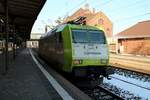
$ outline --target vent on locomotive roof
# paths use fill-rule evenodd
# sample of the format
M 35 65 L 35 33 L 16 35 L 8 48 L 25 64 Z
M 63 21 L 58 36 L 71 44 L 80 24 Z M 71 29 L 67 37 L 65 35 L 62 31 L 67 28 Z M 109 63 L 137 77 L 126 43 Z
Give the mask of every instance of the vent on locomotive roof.
M 78 17 L 77 19 L 70 21 L 66 22 L 69 24 L 84 25 L 86 25 L 86 19 L 85 21 L 86 17 L 80 16 L 82 17 Z

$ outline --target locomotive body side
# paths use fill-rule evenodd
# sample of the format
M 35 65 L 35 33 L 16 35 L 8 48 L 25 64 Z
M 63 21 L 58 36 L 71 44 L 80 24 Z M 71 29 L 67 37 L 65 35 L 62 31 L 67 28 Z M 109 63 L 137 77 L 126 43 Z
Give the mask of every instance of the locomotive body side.
M 55 65 L 52 67 L 58 68 L 56 69 L 62 70 L 66 72 L 71 72 L 72 68 L 71 70 L 71 64 L 72 56 L 71 58 L 72 50 L 71 45 L 70 30 L 68 25 L 63 25 L 65 26 L 59 27 L 60 28 L 55 30 L 55 29 L 50 32 L 47 33 L 46 36 L 42 37 L 39 41 L 39 52 L 40 56 L 53 65 Z

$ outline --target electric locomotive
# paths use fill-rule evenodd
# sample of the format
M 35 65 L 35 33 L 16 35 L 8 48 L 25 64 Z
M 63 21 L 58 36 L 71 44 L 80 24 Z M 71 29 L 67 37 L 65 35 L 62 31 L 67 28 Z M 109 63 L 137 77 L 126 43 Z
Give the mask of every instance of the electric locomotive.
M 107 76 L 111 73 L 108 72 L 111 72 L 109 66 L 109 53 L 108 46 L 106 38 L 104 31 L 92 26 L 84 25 L 67 24 L 63 24 L 56 27 L 46 34 L 40 38 L 39 43 L 39 54 L 50 63 L 54 63 L 56 65 L 52 67 L 54 67 L 64 72 L 73 74 L 74 76 L 85 77 L 93 77 L 98 78 L 100 75 Z

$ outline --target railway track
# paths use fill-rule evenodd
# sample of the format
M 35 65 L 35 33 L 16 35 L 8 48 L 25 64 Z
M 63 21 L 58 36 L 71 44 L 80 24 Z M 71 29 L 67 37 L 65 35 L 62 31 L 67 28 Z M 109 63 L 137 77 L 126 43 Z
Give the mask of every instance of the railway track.
M 99 85 L 97 88 L 99 88 L 101 90 L 101 92 L 105 92 L 106 93 L 106 95 L 110 95 L 113 99 L 116 99 L 116 100 L 124 100 L 123 98 L 109 90 L 102 85 Z M 105 96 L 105 95 L 104 96 Z
M 91 97 L 93 100 L 139 100 L 143 99 L 142 97 L 135 95 L 134 94 L 117 87 L 117 86 L 110 85 L 110 84 L 105 83 L 103 84 L 102 84 L 98 86 L 97 85 L 94 89 L 90 89 L 84 88 L 86 89 L 81 89 L 81 90 Z M 147 100 L 149 99 L 144 99 Z
M 115 74 L 114 74 L 110 76 L 108 76 L 112 79 L 110 80 L 105 79 L 103 85 L 104 83 L 105 88 L 106 88 L 111 91 L 115 93 L 116 94 L 117 94 L 125 99 L 134 99 L 138 100 L 140 99 L 145 100 L 149 100 L 150 98 L 149 94 L 150 92 L 150 86 L 149 88 L 150 80 L 150 76 L 147 74 L 140 73 L 133 71 L 127 70 L 125 69 L 115 68 Z
M 131 71 L 123 69 L 117 69 L 116 67 L 115 74 L 110 76 L 111 80 L 109 80 L 105 79 L 103 84 L 101 84 L 92 90 L 88 89 L 84 89 L 82 90 L 95 100 L 124 100 L 122 99 L 129 100 L 149 100 L 150 96 L 148 96 L 150 91 L 149 82 L 150 84 L 150 79 L 149 75 L 140 73 L 133 71 Z M 140 92 L 141 90 L 142 92 L 142 93 Z M 121 87 L 119 86 L 122 85 Z M 106 80 L 108 81 L 105 81 Z
M 96 87 L 92 89 L 88 88 L 90 89 L 84 88 L 85 89 L 82 88 L 81 90 L 91 97 L 93 100 L 125 100 L 123 98 L 117 95 L 106 88 L 104 87 L 106 86 L 98 85 L 100 86 L 96 86 Z
M 121 100 L 119 98 L 123 99 L 124 100 L 142 100 L 143 98 L 134 94 L 129 91 L 127 91 L 114 85 L 108 83 L 104 83 L 103 86 L 107 91 L 111 92 L 119 97 L 117 100 Z M 144 99 L 147 100 L 149 99 Z
M 139 87 L 147 90 L 150 90 L 150 88 L 139 85 L 135 83 L 132 83 L 128 81 L 122 79 L 112 76 L 109 77 L 123 82 Z
M 149 82 L 150 84 L 150 75 L 148 74 L 135 71 L 127 69 L 120 68 L 112 66 L 114 71 L 115 71 L 115 73 L 122 76 L 131 78 L 144 82 Z

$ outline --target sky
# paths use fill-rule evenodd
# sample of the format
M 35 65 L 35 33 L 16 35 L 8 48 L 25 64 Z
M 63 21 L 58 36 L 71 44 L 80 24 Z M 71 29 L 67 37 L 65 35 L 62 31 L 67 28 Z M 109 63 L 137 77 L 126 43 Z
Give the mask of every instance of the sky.
M 150 20 L 150 8 L 149 3 L 150 5 L 150 0 L 47 0 L 38 17 L 34 24 L 33 28 L 32 29 L 32 33 L 44 33 L 44 29 L 45 25 L 50 25 L 55 24 L 55 20 L 59 17 L 65 18 L 67 15 L 71 15 L 80 8 L 83 7 L 84 7 L 84 5 L 88 3 L 91 9 L 94 8 L 95 8 L 96 12 L 102 11 L 112 22 L 113 24 L 113 33 L 114 35 L 134 25 L 139 22 L 143 21 Z

